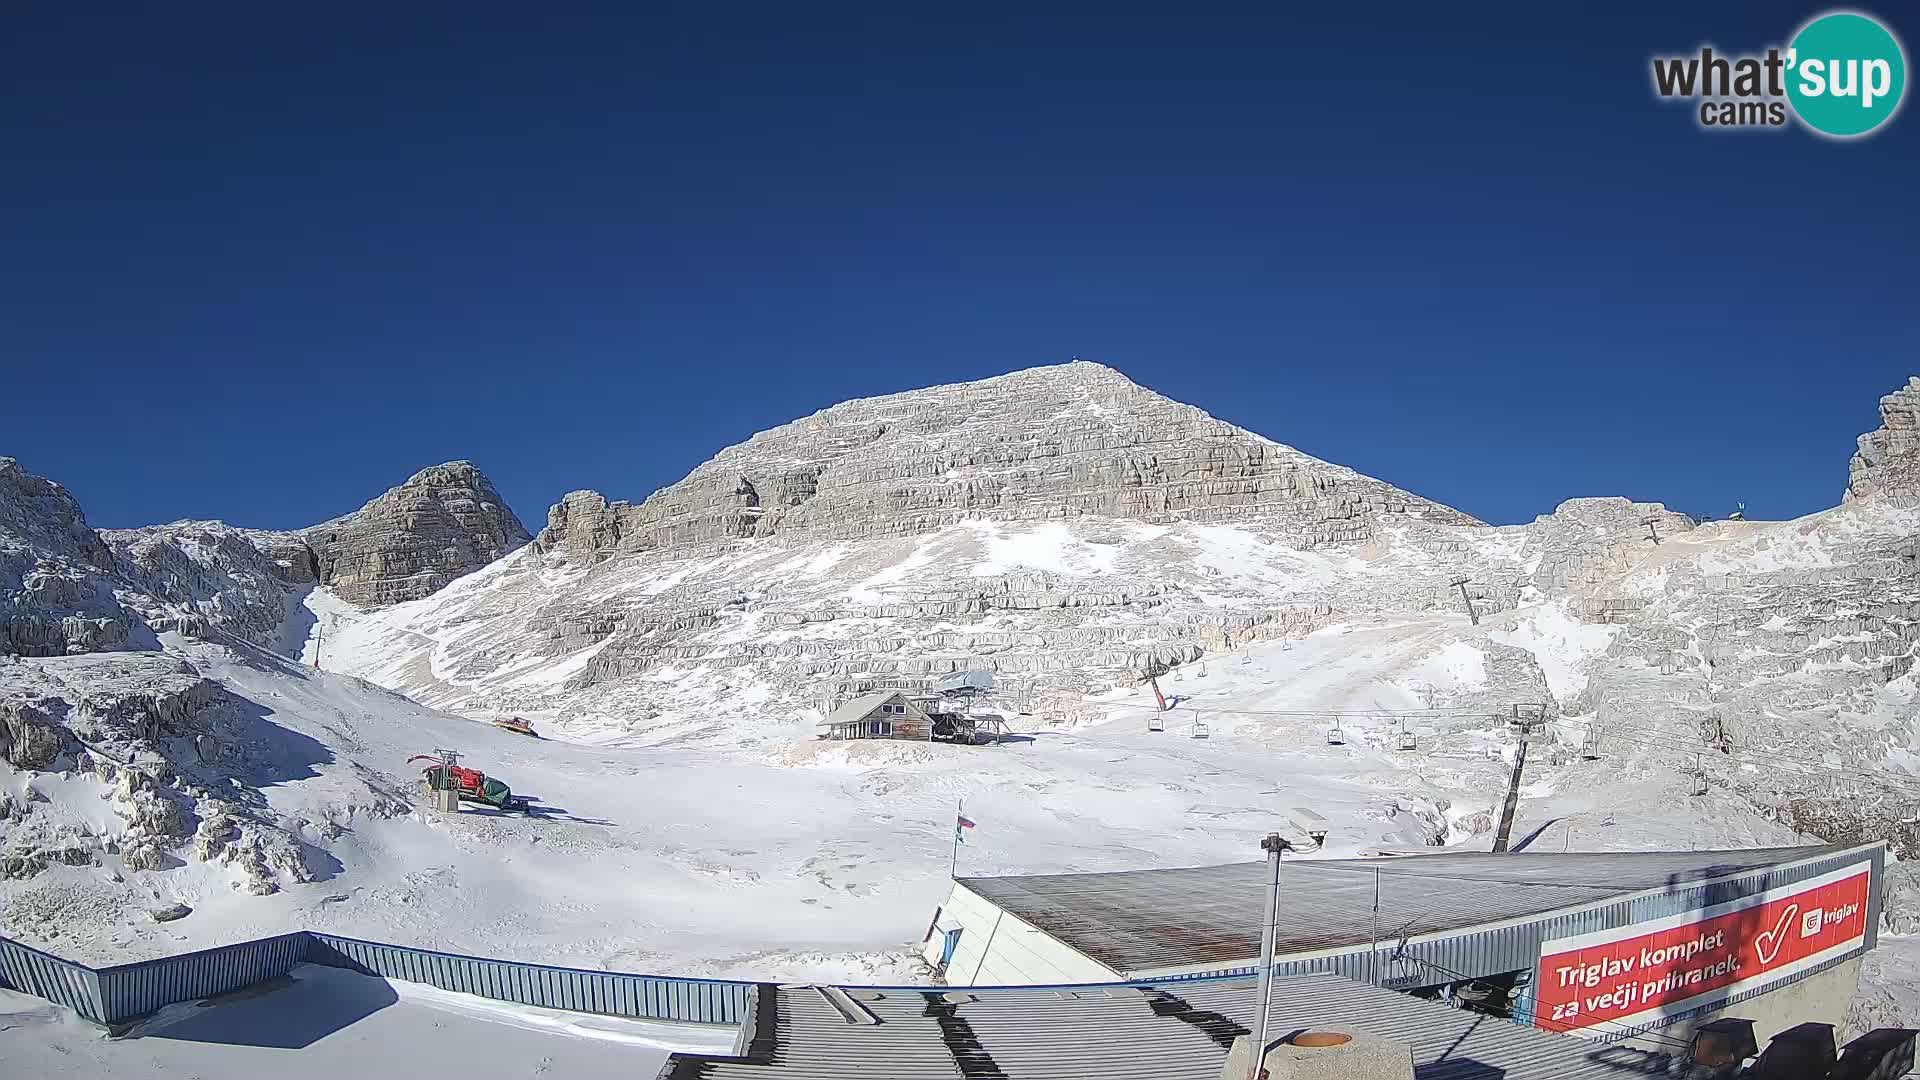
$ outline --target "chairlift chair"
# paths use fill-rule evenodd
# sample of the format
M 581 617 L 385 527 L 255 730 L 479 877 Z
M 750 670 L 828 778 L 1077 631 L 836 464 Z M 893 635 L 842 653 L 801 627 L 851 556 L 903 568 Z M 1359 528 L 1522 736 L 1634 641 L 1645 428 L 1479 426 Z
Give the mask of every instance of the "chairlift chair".
M 1165 719 L 1163 713 L 1157 711 L 1149 715 L 1147 723 L 1147 730 L 1150 732 L 1165 732 Z
M 1207 725 L 1195 714 L 1189 732 L 1189 736 L 1194 739 L 1207 739 L 1211 736 Z
M 1702 757 L 1696 756 L 1696 768 L 1692 772 L 1690 779 L 1690 796 L 1705 796 L 1708 792 L 1708 783 Z
M 1403 725 L 1399 730 L 1397 736 L 1397 749 L 1404 751 L 1411 751 L 1417 749 L 1417 741 L 1413 730 Z
M 1337 717 L 1332 726 L 1327 731 L 1327 743 L 1334 746 L 1345 745 L 1345 740 L 1343 730 Z

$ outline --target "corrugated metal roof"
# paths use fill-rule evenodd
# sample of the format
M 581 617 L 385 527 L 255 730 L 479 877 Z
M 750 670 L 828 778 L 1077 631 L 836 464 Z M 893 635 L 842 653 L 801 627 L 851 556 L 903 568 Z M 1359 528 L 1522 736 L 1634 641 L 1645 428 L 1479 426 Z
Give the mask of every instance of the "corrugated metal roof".
M 1285 862 L 1281 876 L 1279 954 L 1366 944 L 1372 940 L 1376 870 L 1380 884 L 1378 929 L 1383 940 L 1467 928 L 1588 904 L 1654 888 L 1675 887 L 1847 850 L 1842 846 L 1695 852 L 1533 854 L 1448 853 L 1374 860 L 1302 860 Z M 1267 878 L 1265 862 L 1107 873 L 961 878 L 958 882 L 975 893 L 1122 975 L 1177 966 L 1229 963 L 1257 958 Z
M 659 1075 L 670 1080 L 839 1080 L 846 1077 L 889 1077 L 898 1080 L 1099 1077 L 1109 1080 L 1217 1080 L 1233 1041 L 1255 1023 L 1256 984 L 1244 982 L 1173 983 L 1151 988 L 975 990 L 957 993 L 950 1002 L 936 990 L 848 991 L 880 1022 L 853 1024 L 813 987 L 783 987 L 771 996 L 772 1022 L 760 1016 L 745 1060 L 675 1055 Z M 1665 1059 L 1622 1047 L 1598 1045 L 1331 976 L 1276 978 L 1270 1031 L 1276 1039 L 1301 1028 L 1350 1028 L 1410 1044 L 1419 1080 L 1605 1080 L 1658 1073 Z

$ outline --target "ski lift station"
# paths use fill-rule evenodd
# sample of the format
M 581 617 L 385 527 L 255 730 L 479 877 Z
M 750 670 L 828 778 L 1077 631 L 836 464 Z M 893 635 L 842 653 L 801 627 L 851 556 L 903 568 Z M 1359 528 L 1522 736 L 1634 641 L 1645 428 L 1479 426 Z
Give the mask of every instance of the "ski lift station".
M 1431 997 L 1489 996 L 1518 1023 L 1610 1042 L 1677 1022 L 1702 1023 L 1738 1002 L 1737 1016 L 1756 1019 L 1770 1009 L 1838 1024 L 1857 982 L 1861 957 L 1877 944 L 1884 848 L 1879 844 L 1723 851 L 1618 853 L 1446 853 L 1346 860 L 1288 859 L 1281 868 L 1274 975 L 1338 975 L 1364 984 Z M 1268 866 L 1252 863 L 1122 872 L 958 878 L 931 923 L 922 953 L 955 986 L 1173 981 L 1257 973 Z
M 968 706 L 993 688 L 991 672 L 959 672 L 937 682 L 930 692 L 918 693 L 901 688 L 885 688 L 840 702 L 817 726 L 820 737 L 834 740 L 875 739 L 915 740 L 987 746 L 1008 736 L 1004 718 L 994 713 L 975 714 Z

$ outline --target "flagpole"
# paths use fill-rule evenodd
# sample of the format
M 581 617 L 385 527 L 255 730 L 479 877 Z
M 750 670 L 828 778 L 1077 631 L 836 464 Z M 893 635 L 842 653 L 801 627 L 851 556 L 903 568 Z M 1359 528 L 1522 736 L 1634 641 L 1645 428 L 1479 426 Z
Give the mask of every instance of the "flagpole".
M 957 803 L 956 818 L 953 830 L 952 858 L 950 864 L 950 879 L 957 879 L 957 855 L 961 840 L 962 828 L 960 824 L 960 818 L 964 817 L 964 800 L 962 797 Z

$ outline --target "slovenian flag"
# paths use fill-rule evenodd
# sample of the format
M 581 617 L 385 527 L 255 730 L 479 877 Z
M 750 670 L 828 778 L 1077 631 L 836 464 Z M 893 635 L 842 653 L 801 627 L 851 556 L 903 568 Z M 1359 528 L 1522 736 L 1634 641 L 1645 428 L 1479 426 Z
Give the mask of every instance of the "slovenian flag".
M 975 828 L 977 823 L 963 814 L 957 814 L 956 821 L 955 836 L 957 843 L 964 843 L 964 830 Z

